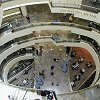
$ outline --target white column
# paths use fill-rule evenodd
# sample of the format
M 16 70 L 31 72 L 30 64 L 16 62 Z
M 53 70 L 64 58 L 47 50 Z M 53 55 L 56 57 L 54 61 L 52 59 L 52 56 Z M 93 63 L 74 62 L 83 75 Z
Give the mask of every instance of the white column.
M 3 9 L 4 8 L 0 7 L 0 27 L 2 22 L 3 16 Z
M 21 6 L 23 7 L 20 7 L 21 12 L 23 16 L 27 16 L 27 11 L 26 6 Z

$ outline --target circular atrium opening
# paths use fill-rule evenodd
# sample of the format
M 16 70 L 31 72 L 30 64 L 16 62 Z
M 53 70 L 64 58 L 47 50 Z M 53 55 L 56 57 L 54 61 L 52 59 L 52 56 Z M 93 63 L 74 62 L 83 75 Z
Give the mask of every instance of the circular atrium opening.
M 22 58 L 22 60 L 18 61 L 14 64 L 13 64 L 9 70 L 7 77 L 8 84 L 9 83 L 18 86 L 27 88 L 31 88 L 43 90 L 52 90 L 59 94 L 67 92 L 68 92 L 72 91 L 70 90 L 77 91 L 81 89 L 89 87 L 92 83 L 94 79 L 95 75 L 95 69 L 96 69 L 94 61 L 91 55 L 86 49 L 79 47 L 74 47 L 64 46 L 62 45 L 58 46 L 51 42 L 44 42 L 40 43 L 37 43 L 34 45 L 23 49 L 19 52 L 26 52 L 31 53 L 30 57 L 25 59 L 25 57 Z M 19 59 L 21 59 L 20 56 Z

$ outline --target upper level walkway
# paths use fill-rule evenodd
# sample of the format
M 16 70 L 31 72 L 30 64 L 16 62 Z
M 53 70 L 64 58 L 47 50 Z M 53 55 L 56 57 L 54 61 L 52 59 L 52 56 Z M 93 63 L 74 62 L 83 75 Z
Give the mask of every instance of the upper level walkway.
M 45 30 L 70 30 L 72 34 L 73 33 L 80 35 L 86 36 L 91 38 L 96 41 L 97 41 L 98 44 L 100 44 L 100 40 L 99 37 L 100 39 L 100 34 L 96 32 L 90 28 L 84 26 L 71 23 L 57 22 L 43 22 L 41 23 L 34 23 L 22 26 L 14 29 L 13 32 L 9 32 L 9 33 L 3 35 L 0 39 L 0 45 L 2 45 L 8 42 L 9 41 L 15 39 L 13 38 L 17 38 L 25 35 L 31 34 L 34 32 L 32 31 Z
M 40 1 L 42 0 L 40 0 L 36 1 L 38 0 L 34 1 L 36 0 L 32 1 L 34 0 L 27 1 L 29 0 L 12 0 L 10 1 L 1 3 L 0 10 L 2 11 L 0 11 L 2 16 L 0 16 L 0 20 L 4 19 L 3 18 L 3 11 L 14 8 L 28 5 L 32 5 L 45 4 L 49 4 L 50 9 L 52 13 L 65 13 L 74 14 L 75 17 L 81 18 L 86 20 L 90 20 L 95 22 L 100 23 L 99 16 L 100 18 L 100 9 L 98 8 L 93 7 L 81 4 L 80 5 L 78 4 L 68 4 L 71 5 L 72 5 L 72 7 L 68 7 L 68 5 L 66 6 L 66 4 L 62 4 L 62 3 L 57 1 L 56 4 L 60 5 L 62 6 L 56 6 L 55 3 L 51 2 L 53 1 L 45 0 Z M 75 5 L 74 9 L 73 7 L 73 5 Z M 77 6 L 80 6 L 78 9 Z M 88 10 L 89 8 L 90 10 L 90 11 Z M 0 24 L 1 26 L 1 21 Z M 84 8 L 81 8 L 82 7 Z
M 52 6 L 51 2 L 49 5 L 52 13 L 66 13 L 64 14 L 68 13 L 73 14 L 75 17 L 87 20 L 90 20 L 95 22 L 100 23 L 99 16 L 100 18 L 100 11 L 94 12 L 96 13 L 88 11 L 87 11 L 83 9 L 72 8 L 64 7 L 60 6 L 62 7 L 56 6 Z M 87 6 L 84 6 L 85 9 Z M 94 9 L 96 8 L 91 8 Z

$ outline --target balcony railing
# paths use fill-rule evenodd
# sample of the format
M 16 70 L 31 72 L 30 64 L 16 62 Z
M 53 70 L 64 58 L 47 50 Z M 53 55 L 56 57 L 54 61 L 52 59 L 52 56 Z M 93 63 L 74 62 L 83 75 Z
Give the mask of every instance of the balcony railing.
M 57 7 L 68 8 L 72 8 L 77 9 L 84 10 L 96 13 L 100 12 L 100 8 L 98 8 L 91 6 L 81 4 L 77 4 L 63 3 L 51 3 L 53 2 L 50 3 L 52 7 Z
M 58 26 L 56 25 L 61 26 L 67 26 L 79 28 L 90 31 L 92 30 L 90 27 L 82 25 L 72 23 L 62 22 L 44 22 L 40 23 L 32 23 L 22 26 L 18 27 L 14 29 L 13 28 L 13 32 L 19 31 L 24 29 L 29 28 L 40 26 L 45 26 L 49 25 Z
M 6 47 L 2 47 L 1 52 L 0 53 L 1 53 L 14 46 L 19 45 L 23 43 L 24 43 L 35 40 L 42 39 L 52 39 L 57 43 L 64 42 L 68 42 L 75 43 L 73 42 L 77 43 L 81 42 L 85 42 L 91 45 L 95 51 L 98 55 L 99 57 L 100 53 L 100 47 L 98 43 L 92 39 L 88 37 L 84 36 L 80 36 L 82 37 L 78 40 L 79 39 L 66 39 L 62 37 L 59 37 L 61 38 L 57 40 L 55 39 L 54 39 L 53 35 L 51 36 L 44 36 L 29 38 L 25 40 L 19 41 L 18 41 L 12 44 L 10 44 Z
M 27 66 L 19 66 L 17 67 L 21 67 L 16 70 L 10 71 L 9 72 L 7 77 L 9 82 L 15 78 L 19 75 L 23 73 L 25 70 L 30 69 L 31 69 L 32 64 L 31 64 Z M 18 69 L 19 69 L 19 70 L 18 71 Z
M 57 41 L 53 39 L 56 43 L 61 43 L 61 42 L 71 42 L 71 43 L 76 43 L 77 42 L 77 43 L 80 43 L 80 42 L 85 42 L 91 45 L 97 54 L 99 59 L 100 51 L 99 49 L 97 50 L 97 46 L 93 45 L 93 43 L 90 42 L 90 41 L 88 41 L 88 39 L 87 40 L 81 39 L 81 40 L 72 40 L 71 39 L 69 40 L 69 39 L 61 39 L 61 40 L 58 40 Z M 33 39 L 23 40 L 23 41 L 16 42 L 18 43 L 18 45 L 29 41 L 38 40 L 38 39 L 48 39 L 51 38 L 52 39 L 52 37 L 49 36 L 46 36 L 46 37 L 37 37 L 37 38 L 32 38 Z M 17 54 L 16 52 L 14 54 Z M 2 63 L 1 64 L 3 66 Z M 98 46 L 98 47 L 100 47 Z M 94 41 L 95 42 L 95 41 Z M 10 47 L 10 46 L 9 47 Z M 11 54 L 12 55 L 12 54 Z M 8 56 L 9 57 L 9 56 Z M 10 59 L 10 58 L 9 58 Z

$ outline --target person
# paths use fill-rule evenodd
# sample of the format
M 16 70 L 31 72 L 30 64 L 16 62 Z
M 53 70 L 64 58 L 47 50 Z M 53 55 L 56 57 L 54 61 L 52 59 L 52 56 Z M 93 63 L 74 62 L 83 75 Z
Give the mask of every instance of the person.
M 89 62 L 86 64 L 88 68 L 91 68 L 92 66 L 91 62 Z
M 68 16 L 67 15 L 65 12 L 63 15 L 63 19 L 64 19 Z
M 27 21 L 30 23 L 30 17 L 28 16 L 26 16 Z
M 24 79 L 22 83 L 25 85 L 26 85 L 30 84 L 28 83 L 28 79 L 26 79 L 28 78 Z
M 54 58 L 53 59 L 56 63 L 56 58 Z
M 32 50 L 35 51 L 35 47 L 32 47 Z
M 51 70 L 55 69 L 54 68 L 54 66 L 51 66 Z
M 58 83 L 57 81 L 56 86 L 59 86 L 59 82 Z
M 53 87 L 54 83 L 54 82 L 52 82 L 51 84 Z
M 14 98 L 9 95 L 8 96 L 8 100 L 14 100 Z
M 36 52 L 37 56 L 39 53 L 37 49 Z
M 84 62 L 84 58 L 82 57 L 80 57 L 78 61 L 78 63 L 80 63 Z
M 24 73 L 24 75 L 28 74 L 28 70 L 25 70 Z
M 73 81 L 79 81 L 81 79 L 81 75 L 76 75 L 74 76 L 75 80 Z
M 54 72 L 51 72 L 52 77 L 54 74 Z
M 71 24 L 74 20 L 74 15 L 70 15 L 69 17 L 69 21 Z
M 69 84 L 73 87 L 72 88 L 76 86 L 74 81 L 73 81 Z
M 57 62 L 59 61 L 59 59 L 53 58 L 54 61 Z
M 76 55 L 75 51 L 72 51 L 71 53 L 71 57 L 75 57 Z

